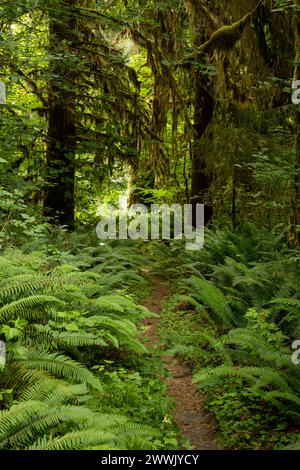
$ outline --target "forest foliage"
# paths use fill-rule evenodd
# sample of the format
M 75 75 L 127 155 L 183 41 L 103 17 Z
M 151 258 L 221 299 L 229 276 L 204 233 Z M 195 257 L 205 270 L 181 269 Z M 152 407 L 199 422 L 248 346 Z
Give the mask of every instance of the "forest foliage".
M 300 254 L 300 0 L 152 0 L 125 1 L 121 0 L 20 0 L 0 2 L 0 339 L 6 347 L 6 364 L 0 364 L 0 449 L 174 449 L 190 446 L 180 435 L 172 419 L 173 404 L 161 379 L 161 361 L 147 350 L 141 338 L 145 318 L 153 314 L 140 305 L 151 292 L 149 278 L 156 275 L 169 281 L 173 293 L 166 303 L 160 321 L 161 348 L 187 362 L 193 370 L 194 383 L 205 393 L 207 410 L 215 417 L 222 447 L 237 449 L 274 449 L 298 445 L 300 407 L 299 370 L 293 345 L 300 340 Z M 98 241 L 95 232 L 101 203 L 118 204 L 119 196 L 126 196 L 128 204 L 205 204 L 205 248 L 189 253 L 181 241 Z

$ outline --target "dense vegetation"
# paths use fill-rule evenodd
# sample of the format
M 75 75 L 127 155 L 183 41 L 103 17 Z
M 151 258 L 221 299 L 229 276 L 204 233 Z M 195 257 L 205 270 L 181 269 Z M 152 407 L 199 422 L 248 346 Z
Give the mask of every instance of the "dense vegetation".
M 299 448 L 300 378 L 298 350 L 300 343 L 300 93 L 300 0 L 140 0 L 133 2 L 118 0 L 19 0 L 0 3 L 0 354 L 0 450 L 36 449 L 188 449 L 190 444 L 180 433 L 172 417 L 173 402 L 162 377 L 166 372 L 159 356 L 145 346 L 142 333 L 146 328 L 144 319 L 154 315 L 141 305 L 151 294 L 152 276 L 168 282 L 173 292 L 164 305 L 159 324 L 160 346 L 168 354 L 186 362 L 192 369 L 194 383 L 205 396 L 206 409 L 215 418 L 219 447 L 234 449 L 274 449 Z M 102 203 L 118 205 L 120 196 L 149 208 L 153 204 L 205 204 L 205 244 L 202 250 L 189 251 L 181 240 L 97 240 L 96 233 Z
M 180 255 L 180 266 L 177 273 L 176 292 L 171 300 L 161 325 L 163 342 L 170 353 L 178 355 L 191 364 L 194 370 L 194 382 L 199 383 L 206 393 L 208 407 L 215 415 L 220 425 L 223 441 L 226 446 L 237 448 L 280 448 L 297 439 L 297 425 L 299 413 L 299 366 L 293 363 L 291 358 L 293 341 L 299 337 L 299 253 L 281 248 L 281 235 L 260 230 L 249 224 L 242 233 L 218 232 L 209 235 L 205 248 L 194 257 Z M 181 281 L 183 272 L 185 280 Z

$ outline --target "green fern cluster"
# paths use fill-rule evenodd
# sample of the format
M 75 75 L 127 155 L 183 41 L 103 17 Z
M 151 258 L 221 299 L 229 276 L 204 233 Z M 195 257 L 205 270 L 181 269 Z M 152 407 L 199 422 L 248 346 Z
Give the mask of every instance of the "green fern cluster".
M 100 401 L 103 390 L 101 374 L 91 372 L 91 367 L 97 363 L 107 350 L 123 350 L 133 354 L 144 354 L 147 348 L 137 339 L 136 321 L 150 314 L 146 309 L 136 304 L 124 288 L 126 277 L 109 269 L 107 260 L 112 251 L 106 247 L 106 256 L 95 256 L 94 251 L 84 254 L 78 263 L 72 254 L 64 255 L 67 259 L 54 262 L 46 254 L 36 253 L 25 254 L 17 250 L 5 252 L 0 258 L 1 271 L 0 278 L 0 338 L 6 342 L 6 364 L 0 374 L 0 390 L 13 390 L 13 405 L 4 401 L 0 402 L 0 449 L 46 449 L 53 450 L 91 448 L 146 448 L 151 446 L 150 440 L 157 434 L 153 429 L 131 422 L 125 417 L 101 414 L 88 404 Z M 124 252 L 124 258 L 121 263 L 126 271 L 125 258 L 130 256 Z M 138 255 L 131 266 L 141 262 Z M 115 282 L 118 275 L 119 281 Z
M 205 246 L 200 252 L 188 253 L 181 253 L 182 248 L 174 246 L 177 262 L 178 277 L 177 310 L 186 309 L 188 315 L 192 309 L 197 317 L 196 323 L 197 333 L 193 335 L 197 343 L 193 344 L 182 337 L 182 345 L 179 337 L 175 345 L 167 345 L 172 352 L 188 358 L 193 363 L 191 355 L 197 346 L 199 350 L 194 354 L 198 359 L 194 381 L 213 393 L 229 381 L 233 384 L 242 382 L 262 403 L 268 402 L 292 421 L 300 421 L 300 368 L 292 362 L 292 342 L 300 337 L 300 286 L 299 253 L 287 249 L 282 242 L 282 234 L 271 233 L 249 224 L 238 233 L 222 231 L 207 231 Z M 187 275 L 187 280 L 181 281 L 182 272 Z M 213 333 L 207 339 L 207 328 Z

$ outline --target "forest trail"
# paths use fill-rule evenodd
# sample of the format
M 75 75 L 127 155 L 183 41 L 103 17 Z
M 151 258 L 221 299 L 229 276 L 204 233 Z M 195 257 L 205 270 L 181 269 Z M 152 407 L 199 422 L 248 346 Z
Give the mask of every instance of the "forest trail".
M 173 417 L 175 423 L 179 426 L 182 437 L 187 437 L 192 447 L 197 450 L 218 450 L 219 448 L 215 441 L 216 429 L 213 419 L 204 409 L 204 397 L 197 391 L 196 387 L 192 382 L 192 372 L 189 366 L 185 363 L 172 356 L 166 356 L 159 347 L 160 336 L 158 332 L 159 318 L 145 319 L 144 324 L 150 328 L 143 334 L 143 340 L 146 346 L 155 351 L 155 354 L 161 358 L 163 365 L 169 372 L 170 376 L 167 378 L 162 378 L 168 387 L 170 395 L 174 398 L 175 406 Z M 171 292 L 171 289 L 167 283 L 159 278 L 151 278 L 151 282 L 153 289 L 153 294 L 143 305 L 153 312 L 159 314 L 162 310 L 162 304 Z

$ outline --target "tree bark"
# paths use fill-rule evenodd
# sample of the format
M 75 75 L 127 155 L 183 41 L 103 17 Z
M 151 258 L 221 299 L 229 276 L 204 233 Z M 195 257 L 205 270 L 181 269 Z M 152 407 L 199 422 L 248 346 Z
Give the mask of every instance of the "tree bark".
M 295 105 L 295 119 L 296 133 L 295 150 L 294 171 L 291 206 L 290 224 L 288 240 L 290 246 L 300 245 L 300 105 Z M 300 21 L 299 14 L 295 15 L 294 19 L 295 25 L 295 65 L 294 80 L 300 80 Z M 300 9 L 300 0 L 297 0 L 297 4 Z
M 74 230 L 74 212 L 75 198 L 74 194 L 75 180 L 76 123 L 75 85 L 76 81 L 76 72 L 73 64 L 69 60 L 68 55 L 74 48 L 76 38 L 75 31 L 77 26 L 73 9 L 77 0 L 66 0 L 58 13 L 58 9 L 50 9 L 50 23 L 49 27 L 50 43 L 50 51 L 53 55 L 50 66 L 50 79 L 48 91 L 48 103 L 49 107 L 46 161 L 46 178 L 44 196 L 44 215 L 51 218 L 60 225 L 67 226 L 69 230 Z
M 194 76 L 195 89 L 194 108 L 194 136 L 192 148 L 192 170 L 191 179 L 190 200 L 192 205 L 205 203 L 205 225 L 209 224 L 212 218 L 213 212 L 212 204 L 210 200 L 209 193 L 211 182 L 211 177 L 208 172 L 207 167 L 207 158 L 203 144 L 202 139 L 207 128 L 213 116 L 214 103 L 214 99 L 207 90 L 208 84 L 206 83 L 206 77 L 200 71 L 195 71 Z M 195 227 L 195 221 L 194 219 L 196 211 L 194 209 L 193 214 L 193 224 Z

